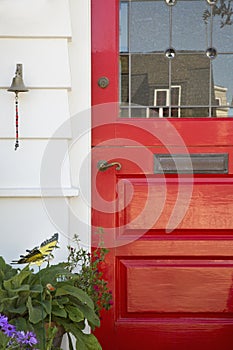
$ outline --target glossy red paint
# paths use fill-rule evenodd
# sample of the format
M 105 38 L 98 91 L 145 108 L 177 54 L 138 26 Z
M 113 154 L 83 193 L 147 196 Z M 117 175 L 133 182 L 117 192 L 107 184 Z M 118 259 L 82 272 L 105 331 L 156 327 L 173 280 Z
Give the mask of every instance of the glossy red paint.
M 233 247 L 232 230 L 233 176 L 209 175 L 195 176 L 192 195 L 185 214 L 176 229 L 169 233 L 165 229 L 180 190 L 178 186 L 178 176 L 170 175 L 164 178 L 159 175 L 153 175 L 148 162 L 147 177 L 129 160 L 141 154 L 140 148 L 127 150 L 127 159 L 117 157 L 118 148 L 93 148 L 93 173 L 98 160 L 106 157 L 111 161 L 116 159 L 122 163 L 122 168 L 119 172 L 113 168 L 98 173 L 95 185 L 99 195 L 107 201 L 100 211 L 94 209 L 98 206 L 95 189 L 93 193 L 93 225 L 104 227 L 105 233 L 104 238 L 107 245 L 115 245 L 106 262 L 105 275 L 113 292 L 114 305 L 112 309 L 103 315 L 101 329 L 96 332 L 104 349 L 139 349 L 143 348 L 170 349 L 220 349 L 228 350 L 232 346 L 233 336 L 233 280 L 233 261 L 232 257 Z M 180 178 L 181 186 L 186 186 L 192 178 L 184 175 Z M 133 194 L 128 205 L 124 201 L 128 198 L 127 193 L 133 186 Z M 163 203 L 161 186 L 165 185 L 167 193 Z M 162 212 L 152 224 L 156 210 L 160 211 L 162 205 Z M 177 208 L 182 211 L 184 204 L 181 199 Z M 124 209 L 118 210 L 122 205 Z M 153 204 L 148 206 L 148 201 Z
M 104 350 L 137 350 L 145 349 L 168 350 L 231 350 L 233 345 L 233 221 L 232 217 L 233 203 L 233 119 L 200 119 L 142 120 L 138 119 L 122 120 L 118 118 L 118 105 L 101 105 L 106 103 L 118 101 L 118 14 L 119 6 L 117 0 L 92 0 L 92 102 L 93 106 L 92 197 L 92 208 L 93 242 L 95 238 L 96 227 L 103 227 L 105 232 L 104 239 L 106 244 L 111 247 L 104 269 L 104 274 L 113 293 L 114 308 L 102 314 L 101 327 L 96 333 Z M 229 157 L 229 174 L 222 174 L 180 175 L 170 175 L 154 174 L 154 154 L 168 153 L 177 154 L 185 152 L 190 153 L 226 153 Z M 121 162 L 122 168 L 118 171 L 113 167 L 103 172 L 97 170 L 98 161 L 105 159 L 109 162 Z M 167 226 L 176 205 L 176 216 L 182 215 L 174 230 L 167 232 Z M 108 76 L 110 83 L 104 90 L 97 85 L 100 76 Z M 189 200 L 184 197 L 179 198 L 179 194 L 185 193 L 190 183 L 193 185 Z M 171 126 L 180 135 L 183 145 L 169 133 Z M 163 135 L 166 140 L 166 145 L 158 135 Z
M 118 16 L 119 8 L 118 1 L 106 0 L 97 0 L 91 1 L 91 7 L 92 19 L 91 26 L 92 48 L 92 105 L 113 102 L 118 102 L 118 89 L 115 88 L 118 86 L 118 62 L 117 58 L 118 54 Z M 98 80 L 102 77 L 107 77 L 109 81 L 109 86 L 104 89 L 98 86 Z
M 167 135 L 167 145 L 178 146 L 172 136 L 169 138 L 168 129 L 175 128 L 183 140 L 186 146 L 191 146 L 195 147 L 200 146 L 231 146 L 233 138 L 233 118 L 218 118 L 209 119 L 205 118 L 175 119 L 140 119 L 133 118 L 125 120 L 119 119 L 116 110 L 116 106 L 109 106 L 103 105 L 94 108 L 98 121 L 93 120 L 93 145 L 97 145 L 105 140 L 106 145 L 116 145 L 116 139 L 118 145 L 129 145 L 129 143 L 132 138 L 143 145 L 152 146 L 162 146 L 162 143 L 156 135 Z

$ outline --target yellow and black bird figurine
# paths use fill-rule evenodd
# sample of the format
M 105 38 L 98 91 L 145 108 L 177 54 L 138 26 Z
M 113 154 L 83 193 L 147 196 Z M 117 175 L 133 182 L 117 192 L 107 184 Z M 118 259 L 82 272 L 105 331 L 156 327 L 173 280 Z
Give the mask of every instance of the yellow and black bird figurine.
M 30 264 L 34 264 L 41 265 L 44 261 L 49 259 L 52 255 L 52 253 L 53 249 L 57 247 L 58 239 L 58 233 L 54 233 L 52 237 L 48 239 L 41 243 L 40 247 L 36 247 L 31 250 L 26 250 L 27 254 L 25 255 L 20 255 L 20 259 L 18 260 L 14 260 L 13 259 L 12 264 L 26 264 L 26 263 Z

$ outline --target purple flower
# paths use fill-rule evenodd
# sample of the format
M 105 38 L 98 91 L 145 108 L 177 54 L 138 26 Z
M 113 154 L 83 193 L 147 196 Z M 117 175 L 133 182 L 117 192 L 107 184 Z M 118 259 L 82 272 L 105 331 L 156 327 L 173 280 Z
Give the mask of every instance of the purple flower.
M 24 344 L 30 345 L 31 346 L 37 344 L 37 340 L 35 334 L 33 332 L 29 332 L 29 331 L 25 333 L 24 331 L 17 331 L 15 335 L 18 343 L 23 345 Z
M 14 326 L 10 324 L 5 324 L 2 328 L 2 332 L 8 336 L 9 337 L 11 337 L 15 335 L 13 334 L 17 331 L 16 330 L 15 326 Z
M 21 331 L 17 331 L 15 326 L 8 323 L 8 318 L 5 316 L 0 314 L 0 331 L 1 331 L 9 338 L 9 342 L 8 343 L 7 348 L 10 347 L 16 348 L 17 344 L 20 348 L 29 350 L 31 349 L 35 349 L 33 346 L 38 343 L 37 338 L 36 340 L 36 335 L 32 332 L 26 331 L 28 332 Z
M 1 328 L 7 325 L 8 323 L 8 318 L 5 316 L 0 314 L 0 326 Z

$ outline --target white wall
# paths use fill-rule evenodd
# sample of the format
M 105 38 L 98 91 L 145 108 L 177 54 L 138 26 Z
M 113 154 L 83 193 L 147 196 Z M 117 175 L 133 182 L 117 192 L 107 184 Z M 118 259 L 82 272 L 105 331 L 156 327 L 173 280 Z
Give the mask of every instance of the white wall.
M 61 249 L 55 251 L 55 261 L 63 260 L 66 256 L 66 247 L 75 233 L 79 234 L 85 246 L 90 246 L 90 169 L 90 119 L 91 91 L 90 85 L 91 67 L 90 38 L 90 0 L 0 0 L 0 45 L 1 49 L 0 62 L 0 158 L 1 162 L 0 181 L 0 231 L 1 237 L 0 254 L 8 263 L 18 258 L 20 254 L 24 254 L 26 249 L 31 249 L 56 232 L 60 233 L 59 240 Z M 17 63 L 22 63 L 24 83 L 29 88 L 29 92 L 19 93 L 19 126 L 20 146 L 17 151 L 14 150 L 15 138 L 15 118 L 14 93 L 7 91 L 15 72 Z M 67 348 L 66 342 L 63 342 L 63 349 Z M 78 189 L 81 183 L 83 190 Z
M 91 5 L 91 0 L 70 0 L 70 7 L 72 30 L 72 39 L 69 43 L 69 54 L 72 83 L 72 89 L 69 93 L 69 100 L 72 128 L 72 138 L 69 143 L 70 149 L 71 175 L 72 184 L 80 190 L 78 197 L 73 197 L 70 201 L 71 208 L 70 223 L 70 228 L 71 232 L 78 233 L 84 245 L 90 246 L 90 235 L 91 213 L 90 203 L 91 195 L 90 151 L 91 149 L 91 59 L 91 13 L 90 9 Z
M 88 157 L 90 153 L 90 112 L 91 98 L 90 83 L 91 65 L 90 42 L 90 0 L 41 0 L 36 2 L 29 0 L 1 0 L 0 5 L 0 45 L 2 53 L 0 57 L 0 157 L 1 161 L 0 182 L 0 226 L 1 238 L 0 254 L 9 262 L 50 236 L 55 232 L 60 232 L 60 249 L 56 251 L 56 260 L 64 259 L 66 246 L 75 232 L 79 234 L 85 245 L 90 243 L 90 167 Z M 19 93 L 19 126 L 20 146 L 17 151 L 14 150 L 15 138 L 15 126 L 14 93 L 6 91 L 12 81 L 17 63 L 22 63 L 24 83 L 29 88 L 29 92 Z M 79 190 L 80 182 L 80 173 L 85 189 L 85 195 Z

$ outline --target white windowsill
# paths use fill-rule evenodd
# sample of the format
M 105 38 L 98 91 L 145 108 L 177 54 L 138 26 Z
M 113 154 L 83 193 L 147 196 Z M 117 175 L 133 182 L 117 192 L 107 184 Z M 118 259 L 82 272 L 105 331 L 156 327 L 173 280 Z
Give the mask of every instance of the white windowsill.
M 10 198 L 19 197 L 77 197 L 79 194 L 79 189 L 77 188 L 47 188 L 42 190 L 41 188 L 0 188 L 0 198 L 3 197 L 12 197 Z

